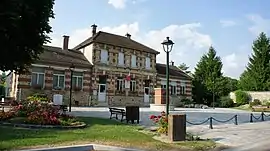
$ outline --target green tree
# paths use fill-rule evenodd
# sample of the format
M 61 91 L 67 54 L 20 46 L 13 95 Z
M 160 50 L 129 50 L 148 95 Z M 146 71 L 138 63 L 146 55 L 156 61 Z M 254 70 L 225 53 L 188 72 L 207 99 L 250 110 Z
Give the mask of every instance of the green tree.
M 220 88 L 222 88 L 222 92 L 221 92 L 222 94 L 220 95 L 225 96 L 229 94 L 229 93 L 234 91 L 238 89 L 238 80 L 236 79 L 230 78 L 232 77 L 225 77 L 227 76 L 223 77 L 223 79 L 224 85 Z
M 256 81 L 253 77 L 252 75 L 251 77 L 251 73 L 246 70 L 240 75 L 239 84 L 239 89 L 247 91 L 256 91 L 255 88 Z
M 0 39 L 1 49 L 0 70 L 5 71 L 11 70 L 12 71 L 22 72 L 38 58 L 39 54 L 43 52 L 42 48 L 43 44 L 49 42 L 50 39 L 48 35 L 51 31 L 51 27 L 49 24 L 49 19 L 54 17 L 53 10 L 54 0 L 0 0 L 0 21 L 1 19 L 0 28 Z
M 181 63 L 178 67 L 178 68 L 187 73 L 190 73 L 189 69 L 188 71 L 189 67 L 184 63 Z
M 249 58 L 249 62 L 246 69 L 240 77 L 239 85 L 242 90 L 255 91 L 269 91 L 270 89 L 270 41 L 266 34 L 264 33 L 260 33 L 260 34 L 254 42 L 252 47 L 253 51 L 252 55 Z
M 203 103 L 209 105 L 213 102 L 213 98 L 216 102 L 217 98 L 218 97 L 214 95 L 220 95 L 221 93 L 221 88 L 224 83 L 221 70 L 222 68 L 222 62 L 219 56 L 216 55 L 216 53 L 215 49 L 211 46 L 207 54 L 203 55 L 195 68 L 195 71 L 193 81 L 194 88 L 193 90 L 193 94 L 194 98 L 197 103 Z M 212 97 L 215 96 L 214 98 Z

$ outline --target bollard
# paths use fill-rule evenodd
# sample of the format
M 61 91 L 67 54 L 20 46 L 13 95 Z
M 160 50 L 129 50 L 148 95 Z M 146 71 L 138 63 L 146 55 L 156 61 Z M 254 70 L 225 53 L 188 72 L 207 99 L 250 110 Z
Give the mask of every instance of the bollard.
M 213 122 L 212 124 L 213 118 L 211 117 L 209 118 L 210 122 L 209 127 L 211 129 L 213 129 Z
M 261 115 L 261 120 L 264 121 L 264 112 L 262 112 Z
M 250 117 L 250 123 L 254 122 L 253 121 L 253 114 L 251 112 Z
M 170 140 L 170 141 L 174 142 L 172 141 L 185 141 L 186 137 L 186 115 L 184 114 L 177 115 L 173 115 L 169 114 L 168 121 L 168 136 Z
M 236 114 L 235 117 L 235 125 L 238 125 L 237 116 Z

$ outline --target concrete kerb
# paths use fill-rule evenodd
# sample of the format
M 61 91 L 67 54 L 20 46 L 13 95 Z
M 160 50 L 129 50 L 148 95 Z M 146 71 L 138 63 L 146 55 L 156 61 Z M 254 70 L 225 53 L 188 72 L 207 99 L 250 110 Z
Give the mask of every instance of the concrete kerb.
M 34 149 L 18 150 L 15 151 L 85 151 L 98 150 L 115 151 L 144 151 L 142 150 L 127 148 L 126 148 L 111 146 L 95 144 L 86 144 L 84 145 L 78 145 L 68 146 L 54 147 L 46 148 Z
M 12 123 L 4 122 L 0 122 L 0 125 L 7 126 L 18 127 L 23 128 L 38 129 L 60 129 L 64 130 L 73 129 L 82 129 L 87 127 L 87 124 L 83 124 L 71 126 L 67 126 L 55 125 L 42 125 L 26 124 L 20 124 Z

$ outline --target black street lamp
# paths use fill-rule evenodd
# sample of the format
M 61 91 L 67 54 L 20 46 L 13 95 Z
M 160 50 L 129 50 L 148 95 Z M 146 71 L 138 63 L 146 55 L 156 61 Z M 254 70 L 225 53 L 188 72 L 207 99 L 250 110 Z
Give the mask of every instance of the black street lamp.
M 214 110 L 215 108 L 215 103 L 214 105 L 215 101 L 215 88 L 214 83 L 215 85 L 214 79 L 213 77 L 212 86 L 212 91 L 213 95 L 212 93 L 213 101 L 213 106 L 212 104 L 213 108 Z
M 73 84 L 72 86 L 73 80 L 73 72 L 75 71 L 73 71 L 75 68 L 74 64 L 71 64 L 70 68 L 69 68 L 71 72 L 71 76 L 70 87 L 70 92 L 69 105 L 69 112 L 71 112 L 72 98 L 72 90 Z
M 167 80 L 166 85 L 166 117 L 168 117 L 169 113 L 169 54 L 172 50 L 174 43 L 173 41 L 168 38 L 170 37 L 166 37 L 166 41 L 165 39 L 161 44 L 163 45 L 163 48 L 166 53 L 166 79 Z

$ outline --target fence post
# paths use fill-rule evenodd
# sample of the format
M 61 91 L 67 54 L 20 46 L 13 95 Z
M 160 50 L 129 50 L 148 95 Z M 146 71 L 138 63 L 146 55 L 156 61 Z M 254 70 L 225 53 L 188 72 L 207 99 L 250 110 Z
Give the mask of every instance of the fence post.
M 261 120 L 264 121 L 264 112 L 262 112 L 261 115 Z
M 254 122 L 253 121 L 253 114 L 251 112 L 250 117 L 250 123 Z
M 213 122 L 212 124 L 213 118 L 211 117 L 209 118 L 210 122 L 209 128 L 212 129 L 213 129 Z
M 236 114 L 235 117 L 235 125 L 238 125 L 238 119 Z

